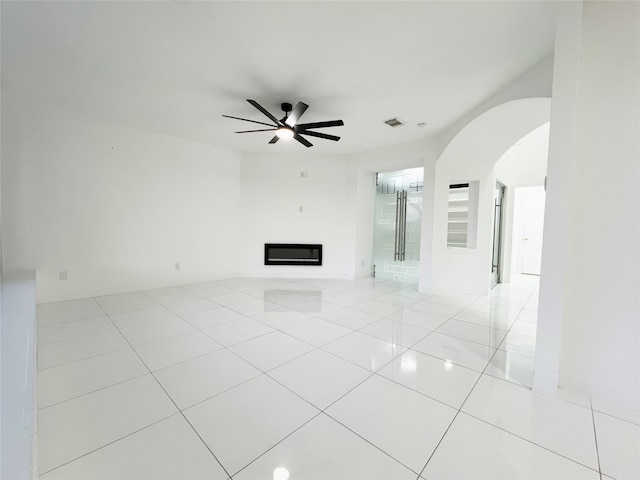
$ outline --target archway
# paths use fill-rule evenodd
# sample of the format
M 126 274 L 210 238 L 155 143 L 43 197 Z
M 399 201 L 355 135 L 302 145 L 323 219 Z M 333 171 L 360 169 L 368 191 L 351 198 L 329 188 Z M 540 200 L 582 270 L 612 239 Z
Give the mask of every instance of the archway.
M 494 164 L 511 146 L 528 133 L 550 120 L 551 98 L 524 98 L 504 103 L 482 113 L 464 127 L 446 146 L 436 164 L 433 200 L 432 253 L 429 264 L 421 265 L 420 292 L 441 294 L 471 294 L 484 295 L 488 293 L 490 282 L 489 276 L 492 246 L 492 224 L 494 189 L 495 185 Z M 469 216 L 475 219 L 475 228 L 471 228 L 472 240 L 467 248 L 452 248 L 447 241 L 449 194 L 449 185 L 471 183 L 475 186 L 472 195 L 477 196 L 469 203 L 474 210 Z

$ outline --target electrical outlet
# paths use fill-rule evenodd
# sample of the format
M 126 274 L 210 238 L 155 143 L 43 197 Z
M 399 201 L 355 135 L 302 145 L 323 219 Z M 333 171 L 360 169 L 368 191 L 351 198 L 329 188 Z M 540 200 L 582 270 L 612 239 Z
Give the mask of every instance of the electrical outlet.
M 299 212 L 303 212 L 303 206 L 299 206 Z
M 68 272 L 66 271 L 60 271 L 59 274 L 59 279 L 65 281 L 68 279 Z
M 174 265 L 174 269 L 176 270 L 180 270 L 181 266 L 180 262 L 176 262 Z

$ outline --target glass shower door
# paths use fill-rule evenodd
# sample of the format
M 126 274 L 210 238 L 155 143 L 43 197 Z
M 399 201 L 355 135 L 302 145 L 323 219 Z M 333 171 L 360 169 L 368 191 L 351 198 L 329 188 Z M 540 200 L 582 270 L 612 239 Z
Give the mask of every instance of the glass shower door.
M 418 283 L 423 189 L 423 168 L 417 168 L 394 172 L 378 173 L 375 205 L 374 244 L 374 269 L 376 278 L 413 283 Z

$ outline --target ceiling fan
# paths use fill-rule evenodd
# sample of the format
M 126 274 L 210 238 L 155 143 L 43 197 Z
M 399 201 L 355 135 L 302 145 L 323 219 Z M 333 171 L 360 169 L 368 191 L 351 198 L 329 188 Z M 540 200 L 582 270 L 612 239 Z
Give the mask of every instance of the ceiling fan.
M 343 126 L 344 122 L 341 120 L 307 123 L 298 123 L 299 119 L 307 109 L 308 105 L 302 102 L 298 102 L 294 109 L 290 103 L 282 103 L 281 108 L 285 115 L 282 119 L 278 119 L 259 104 L 255 100 L 247 99 L 248 102 L 272 121 L 273 125 L 268 123 L 247 119 L 226 115 L 224 117 L 265 125 L 272 128 L 240 131 L 234 133 L 248 133 L 268 131 L 275 131 L 275 135 L 268 143 L 273 144 L 277 142 L 281 139 L 288 139 L 293 138 L 307 147 L 314 145 L 301 135 L 307 135 L 334 141 L 338 141 L 340 137 L 310 130 L 310 129 L 339 126 Z

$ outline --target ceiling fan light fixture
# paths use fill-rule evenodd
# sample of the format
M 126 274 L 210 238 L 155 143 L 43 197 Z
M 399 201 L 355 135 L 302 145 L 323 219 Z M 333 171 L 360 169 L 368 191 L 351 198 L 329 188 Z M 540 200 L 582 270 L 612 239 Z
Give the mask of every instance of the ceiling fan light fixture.
M 239 131 L 235 133 L 272 132 L 276 133 L 268 143 L 275 144 L 281 139 L 286 141 L 292 138 L 308 148 L 314 145 L 306 139 L 305 136 L 311 136 L 334 141 L 340 140 L 340 137 L 312 130 L 318 128 L 335 127 L 344 125 L 343 120 L 336 120 L 306 123 L 299 123 L 300 118 L 309 106 L 303 102 L 299 101 L 293 109 L 290 103 L 282 103 L 281 107 L 285 114 L 284 118 L 279 120 L 256 101 L 251 99 L 246 99 L 249 103 L 267 117 L 273 123 L 268 123 L 249 119 L 226 115 L 224 117 L 240 120 L 270 127 L 259 129 Z
M 289 140 L 293 138 L 294 137 L 294 133 L 292 129 L 290 128 L 284 127 L 280 127 L 276 132 L 276 134 L 280 139 L 285 140 Z

